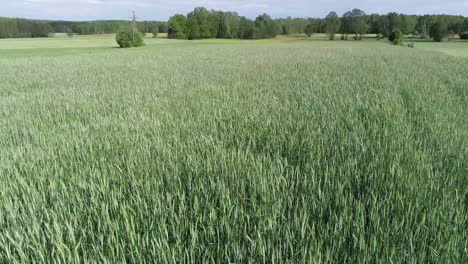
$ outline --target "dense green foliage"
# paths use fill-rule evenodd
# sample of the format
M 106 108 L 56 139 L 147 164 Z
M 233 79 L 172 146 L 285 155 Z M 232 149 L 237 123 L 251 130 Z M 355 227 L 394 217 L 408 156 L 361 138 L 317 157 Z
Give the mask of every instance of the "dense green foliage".
M 430 36 L 436 41 L 440 42 L 444 40 L 448 34 L 448 30 L 447 26 L 444 22 L 440 21 L 439 21 L 432 25 L 430 32 Z
M 186 39 L 187 37 L 187 20 L 185 16 L 183 15 L 178 14 L 173 16 L 169 19 L 168 26 L 168 38 L 173 39 Z
M 313 34 L 318 32 L 319 31 L 318 28 L 319 24 L 315 22 L 318 20 L 311 20 L 306 26 L 304 30 L 304 33 L 309 37 Z
M 340 21 L 338 15 L 335 13 L 337 12 L 331 12 L 326 16 L 325 21 L 325 31 L 329 37 L 330 40 L 334 40 L 335 38 L 335 34 L 338 33 L 340 26 Z
M 348 39 L 348 35 L 354 34 L 354 39 L 362 39 L 362 35 L 368 33 L 388 37 L 394 30 L 399 30 L 404 34 L 413 34 L 425 38 L 429 37 L 431 27 L 439 21 L 447 25 L 448 31 L 454 34 L 458 34 L 463 31 L 468 29 L 468 19 L 461 16 L 439 15 L 427 15 L 421 16 L 392 13 L 385 15 L 374 14 L 366 15 L 364 11 L 357 9 L 345 13 L 339 20 L 340 22 L 339 31 L 342 35 L 342 39 Z M 312 18 L 307 24 L 303 26 L 303 32 L 310 36 L 315 33 L 326 33 L 331 36 L 327 29 L 330 25 L 330 17 L 324 19 Z
M 392 32 L 389 37 L 389 41 L 390 41 L 395 45 L 403 45 L 404 39 L 404 35 L 401 31 L 397 29 Z
M 128 29 L 127 29 L 120 31 L 116 36 L 116 41 L 121 48 L 140 47 L 144 45 L 144 42 L 140 32 L 137 31 L 133 32 Z
M 268 14 L 264 14 L 259 16 L 255 19 L 255 38 L 273 38 L 277 36 L 279 34 L 280 30 L 279 26 Z
M 0 263 L 265 263 L 467 263 L 468 183 L 468 98 L 468 58 L 450 57 L 442 53 L 395 47 L 377 42 L 339 42 L 293 41 L 276 44 L 274 40 L 240 42 L 230 41 L 185 42 L 181 41 L 148 40 L 149 44 L 142 49 L 121 50 L 109 48 L 51 49 L 0 49 L 0 216 Z M 82 42 L 77 38 L 56 40 L 61 43 Z M 439 46 L 464 43 L 424 43 Z M 54 40 L 30 41 L 31 45 Z
M 70 28 L 75 34 L 86 35 L 103 34 L 116 33 L 129 26 L 129 21 L 89 21 L 81 22 L 59 21 L 53 21 L 49 23 L 54 28 L 56 32 L 65 32 Z M 160 33 L 167 33 L 167 29 L 166 22 L 146 21 L 137 22 L 137 27 L 140 32 L 145 33 L 153 33 L 156 29 Z
M 26 38 L 47 37 L 55 32 L 53 28 L 47 23 L 42 21 L 35 21 L 22 19 L 10 18 L 0 18 L 0 38 Z
M 359 9 L 353 9 L 352 11 L 348 12 L 346 12 L 343 16 L 344 20 L 345 34 L 355 34 L 354 38 L 355 40 L 362 39 L 362 35 L 366 33 L 367 31 L 368 26 L 366 22 L 366 16 L 365 12 Z
M 128 21 L 98 21 L 80 22 L 58 21 L 40 21 L 12 18 L 0 18 L 0 38 L 23 38 L 48 37 L 55 33 L 66 33 L 71 36 L 75 34 L 85 35 L 100 34 L 117 33 L 122 29 L 128 27 L 129 23 Z M 156 29 L 162 33 L 167 33 L 167 22 L 142 21 L 137 23 L 137 26 L 140 32 L 147 33 L 153 33 Z
M 468 39 L 468 30 L 467 32 L 463 32 L 459 34 L 460 38 L 463 39 Z
M 218 33 L 218 27 L 220 22 L 218 17 L 215 12 L 211 12 L 204 8 L 194 8 L 196 9 L 187 15 L 187 20 L 186 31 L 188 39 L 192 40 L 194 39 L 215 38 Z
M 446 26 L 447 34 L 458 34 L 468 30 L 468 18 L 461 16 L 439 15 L 427 15 L 421 16 L 400 14 L 393 12 L 385 15 L 373 14 L 367 15 L 364 11 L 356 9 L 346 12 L 340 19 L 334 11 L 324 18 L 297 18 L 275 19 L 271 21 L 262 14 L 253 21 L 234 12 L 216 11 L 200 7 L 195 9 L 186 16 L 182 15 L 176 15 L 170 18 L 168 22 L 144 21 L 136 23 L 140 33 L 168 33 L 169 38 L 182 39 L 195 39 L 214 38 L 235 39 L 272 38 L 279 34 L 288 35 L 305 33 L 309 36 L 315 33 L 326 33 L 330 39 L 334 39 L 336 33 L 341 33 L 343 39 L 348 39 L 348 35 L 354 35 L 354 39 L 362 40 L 362 35 L 368 33 L 387 37 L 395 30 L 399 30 L 404 34 L 412 34 L 424 38 L 428 38 L 432 27 L 439 22 Z M 0 19 L 0 37 L 29 37 L 48 36 L 54 32 L 71 33 L 83 35 L 115 33 L 128 26 L 129 21 L 89 21 L 85 22 L 53 21 L 49 22 L 14 19 Z
M 205 8 L 196 8 L 186 16 L 180 15 L 176 15 L 170 18 L 168 23 L 169 27 L 168 38 L 179 39 L 191 39 L 189 40 L 200 39 L 217 38 L 234 39 L 273 38 L 281 33 L 280 23 L 272 19 L 269 15 L 265 14 L 258 16 L 255 21 L 240 16 L 234 12 L 210 11 Z
M 247 18 L 241 16 L 238 35 L 240 39 L 253 39 L 255 35 L 255 25 L 253 21 Z
M 289 17 L 285 19 L 276 19 L 276 21 L 279 25 L 281 29 L 281 34 L 284 35 L 289 35 L 300 34 L 304 33 L 304 30 L 309 23 L 309 20 L 304 18 L 293 18 Z
M 120 48 L 128 48 L 133 47 L 132 37 L 130 31 L 128 30 L 122 30 L 124 31 L 120 31 L 116 36 L 116 41 L 118 44 Z

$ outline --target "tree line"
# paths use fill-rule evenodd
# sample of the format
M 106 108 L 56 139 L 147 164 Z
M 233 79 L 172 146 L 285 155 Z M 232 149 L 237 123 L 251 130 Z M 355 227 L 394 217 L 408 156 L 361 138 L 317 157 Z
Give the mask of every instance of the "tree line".
M 308 35 L 316 33 L 326 33 L 333 40 L 336 34 L 342 34 L 341 38 L 347 40 L 350 35 L 357 40 L 361 39 L 363 34 L 377 34 L 378 37 L 390 37 L 394 31 L 399 31 L 406 35 L 410 34 L 422 38 L 433 38 L 438 41 L 447 36 L 456 34 L 460 35 L 464 32 L 468 31 L 468 18 L 462 16 L 442 15 L 422 15 L 424 16 L 399 14 L 393 12 L 385 15 L 373 14 L 368 15 L 363 11 L 359 9 L 355 9 L 347 12 L 340 17 L 335 12 L 331 12 L 323 19 L 309 19 L 309 24 L 305 27 L 304 32 Z
M 60 21 L 42 21 L 13 18 L 0 18 L 0 38 L 14 38 L 47 37 L 51 36 L 55 33 L 62 33 L 86 35 L 118 33 L 121 29 L 129 27 L 129 21 L 88 21 L 82 22 Z M 155 34 L 162 33 L 167 33 L 167 22 L 145 21 L 137 22 L 138 30 L 143 33 L 151 33 Z
M 0 18 L 0 38 L 22 38 L 47 37 L 54 33 L 54 30 L 51 25 L 46 22 L 39 21 L 35 21 L 23 19 L 11 18 Z
M 394 12 L 383 15 L 375 14 L 366 14 L 363 10 L 354 9 L 345 13 L 340 17 L 336 12 L 331 12 L 324 18 L 299 18 L 273 19 L 267 14 L 260 15 L 253 21 L 234 12 L 221 12 L 200 7 L 185 15 L 177 14 L 170 18 L 168 24 L 168 37 L 178 39 L 230 38 L 246 39 L 271 38 L 281 34 L 285 35 L 305 33 L 309 36 L 316 33 L 326 33 L 330 39 L 334 40 L 337 34 L 341 34 L 341 39 L 348 40 L 350 36 L 358 41 L 365 34 L 375 34 L 379 37 L 390 37 L 394 31 L 398 30 L 405 34 L 410 34 L 424 38 L 431 37 L 438 40 L 451 34 L 460 34 L 468 31 L 468 18 L 462 16 L 442 15 L 411 15 L 399 14 Z
M 278 35 L 281 29 L 279 23 L 271 18 L 268 14 L 259 15 L 254 21 L 243 16 L 239 16 L 236 12 L 227 12 L 211 10 L 201 7 L 195 9 L 187 15 L 178 14 L 171 17 L 168 22 L 168 38 L 179 39 L 187 39 L 191 40 L 195 39 L 214 38 L 243 39 L 266 38 L 272 38 Z
M 56 32 L 66 33 L 71 32 L 75 34 L 85 35 L 104 34 L 116 33 L 125 28 L 129 28 L 129 21 L 110 21 L 87 21 L 81 22 L 59 21 L 54 21 L 50 23 Z M 143 33 L 167 33 L 167 22 L 147 21 L 142 21 L 137 23 L 138 30 Z
M 173 15 L 168 22 L 145 21 L 137 22 L 138 30 L 143 33 L 168 33 L 168 38 L 185 39 L 224 38 L 251 39 L 272 38 L 278 35 L 304 34 L 311 35 L 317 33 L 326 33 L 330 39 L 335 39 L 336 35 L 340 34 L 341 38 L 346 40 L 350 37 L 357 40 L 362 38 L 363 34 L 375 34 L 379 37 L 390 37 L 395 30 L 423 38 L 431 37 L 437 40 L 441 40 L 452 33 L 467 37 L 468 33 L 468 18 L 462 16 L 442 15 L 406 15 L 392 12 L 384 15 L 376 14 L 366 14 L 363 10 L 355 9 L 347 12 L 340 16 L 335 12 L 331 12 L 324 18 L 297 18 L 273 19 L 267 14 L 260 15 L 253 20 L 239 15 L 235 12 L 227 12 L 211 10 L 200 7 L 185 15 Z M 13 18 L 0 18 L 0 38 L 41 37 L 51 36 L 55 32 L 84 35 L 116 33 L 129 26 L 129 21 L 88 21 L 82 22 L 60 21 L 41 21 Z

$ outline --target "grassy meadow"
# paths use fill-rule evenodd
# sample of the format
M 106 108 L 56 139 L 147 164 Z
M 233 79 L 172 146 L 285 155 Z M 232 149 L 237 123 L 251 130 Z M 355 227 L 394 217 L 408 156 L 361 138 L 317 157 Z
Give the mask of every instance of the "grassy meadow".
M 329 263 L 467 263 L 468 256 L 468 57 L 459 54 L 466 54 L 468 43 L 417 44 L 415 49 L 393 46 L 381 41 L 320 41 L 297 37 L 257 41 L 227 41 L 221 40 L 187 41 L 147 39 L 145 48 L 118 49 L 111 36 L 80 37 L 68 38 L 0 40 L 0 263 Z M 456 46 L 457 52 L 443 52 Z

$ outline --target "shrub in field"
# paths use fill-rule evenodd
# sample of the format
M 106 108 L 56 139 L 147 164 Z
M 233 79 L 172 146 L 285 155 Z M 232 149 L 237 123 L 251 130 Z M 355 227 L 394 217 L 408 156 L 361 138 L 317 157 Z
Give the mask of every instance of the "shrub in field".
M 415 48 L 415 43 L 411 43 L 407 44 L 407 47 L 411 48 Z
M 134 33 L 129 30 L 122 30 L 117 34 L 116 39 L 117 42 L 120 47 L 123 48 L 138 47 L 143 46 L 144 43 L 141 35 L 138 31 Z
M 403 45 L 404 39 L 404 34 L 399 30 L 395 30 L 390 34 L 389 39 L 392 43 L 394 45 Z
M 136 32 L 135 35 L 133 42 L 133 47 L 140 47 L 144 45 L 144 42 L 142 36 L 139 32 Z
M 116 36 L 116 40 L 118 44 L 121 48 L 129 48 L 133 46 L 132 39 L 132 37 L 129 31 L 127 30 L 123 31 L 120 31 Z
M 462 39 L 468 39 L 468 30 L 467 32 L 463 32 L 459 34 L 461 40 Z

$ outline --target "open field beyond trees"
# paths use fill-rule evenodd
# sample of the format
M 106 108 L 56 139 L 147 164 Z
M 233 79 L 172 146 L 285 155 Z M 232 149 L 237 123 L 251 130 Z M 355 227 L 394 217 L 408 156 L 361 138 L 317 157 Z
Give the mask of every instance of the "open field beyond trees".
M 468 43 L 417 43 L 414 49 L 390 45 L 382 40 L 344 41 L 323 41 L 302 37 L 283 37 L 273 40 L 210 40 L 194 41 L 145 39 L 146 46 L 138 49 L 118 49 L 112 36 L 0 40 L 0 263 L 59 262 L 156 263 L 365 263 L 468 263 Z

